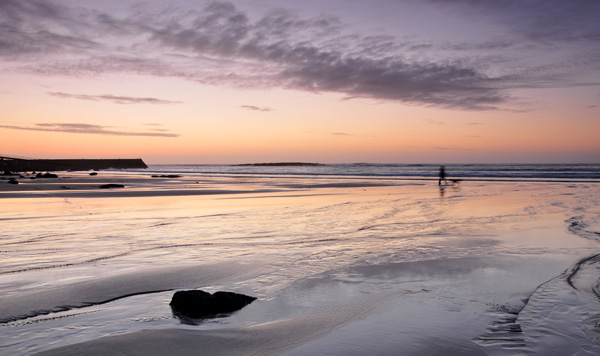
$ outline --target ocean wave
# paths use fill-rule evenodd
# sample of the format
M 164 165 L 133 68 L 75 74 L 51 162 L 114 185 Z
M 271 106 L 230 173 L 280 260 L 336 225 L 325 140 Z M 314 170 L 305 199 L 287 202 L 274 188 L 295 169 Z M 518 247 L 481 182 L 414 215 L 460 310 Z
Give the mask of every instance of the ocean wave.
M 286 176 L 329 177 L 362 177 L 383 178 L 388 177 L 437 178 L 439 173 L 439 164 L 387 164 L 365 163 L 352 163 L 350 164 L 327 164 L 311 166 L 251 166 L 229 165 L 151 165 L 148 170 L 127 170 L 131 172 L 142 173 L 203 175 L 210 176 L 268 176 L 279 177 Z M 449 177 L 456 178 L 501 179 L 529 179 L 596 180 L 600 179 L 600 164 L 446 164 L 446 172 Z

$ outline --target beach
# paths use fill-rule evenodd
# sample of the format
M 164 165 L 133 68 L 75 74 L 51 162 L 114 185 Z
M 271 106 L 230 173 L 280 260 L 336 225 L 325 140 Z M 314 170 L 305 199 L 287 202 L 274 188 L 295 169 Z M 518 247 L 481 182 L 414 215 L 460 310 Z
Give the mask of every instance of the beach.
M 0 355 L 165 355 L 169 354 L 222 355 L 515 355 L 600 354 L 600 297 L 600 184 L 594 181 L 504 180 L 465 179 L 439 187 L 433 177 L 401 179 L 387 177 L 280 175 L 200 175 L 184 174 L 152 177 L 149 172 L 100 171 L 95 177 L 83 172 L 58 172 L 59 178 L 39 179 L 20 178 L 18 186 L 0 182 L 1 257 L 0 272 Z M 200 289 L 210 292 L 225 290 L 257 297 L 255 302 L 234 313 L 213 318 L 192 320 L 176 317 L 168 305 L 175 290 Z M 121 184 L 123 188 L 99 189 L 104 184 Z

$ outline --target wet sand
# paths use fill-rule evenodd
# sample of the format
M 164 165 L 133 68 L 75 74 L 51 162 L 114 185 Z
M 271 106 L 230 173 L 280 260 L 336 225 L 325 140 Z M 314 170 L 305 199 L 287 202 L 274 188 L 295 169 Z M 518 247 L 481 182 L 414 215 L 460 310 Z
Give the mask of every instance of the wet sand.
M 34 180 L 14 186 L 0 184 L 3 253 L 5 257 L 0 274 L 1 354 L 90 355 L 156 355 L 189 353 L 203 355 L 365 355 L 425 355 L 598 354 L 598 303 L 600 214 L 600 187 L 594 183 L 466 182 L 440 190 L 435 181 L 370 180 L 366 179 L 316 180 L 305 178 L 201 178 L 195 177 L 161 178 L 100 172 L 98 176 L 69 173 L 58 179 Z M 210 291 L 229 290 L 259 297 L 257 301 L 230 316 L 189 323 L 175 318 L 167 305 L 174 290 L 198 288 Z M 122 184 L 126 187 L 100 191 L 99 184 Z

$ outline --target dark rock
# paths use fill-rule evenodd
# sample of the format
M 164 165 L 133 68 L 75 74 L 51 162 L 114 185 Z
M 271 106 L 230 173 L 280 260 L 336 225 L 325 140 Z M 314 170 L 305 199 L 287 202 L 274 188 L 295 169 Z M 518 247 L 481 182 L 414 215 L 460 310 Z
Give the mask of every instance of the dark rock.
M 19 175 L 17 174 L 13 173 L 7 170 L 6 169 L 3 173 L 4 176 L 8 176 Z
M 179 178 L 182 176 L 178 175 L 152 175 L 152 178 Z
M 113 183 L 109 184 L 102 185 L 98 188 L 104 189 L 119 188 L 124 188 L 124 185 L 118 184 L 111 184 Z
M 170 303 L 171 308 L 176 315 L 181 315 L 192 318 L 201 318 L 215 316 L 219 314 L 234 312 L 253 302 L 257 298 L 241 294 L 220 291 L 212 294 L 199 290 L 190 290 L 186 291 L 179 291 L 174 294 Z
M 58 175 L 50 173 L 44 173 L 46 174 L 38 173 L 36 174 L 36 178 L 58 178 Z
M 7 182 L 10 184 L 14 184 L 16 185 L 20 183 L 16 180 L 17 179 L 12 178 Z
M 95 176 L 99 174 L 96 172 L 92 172 L 88 175 L 93 176 Z

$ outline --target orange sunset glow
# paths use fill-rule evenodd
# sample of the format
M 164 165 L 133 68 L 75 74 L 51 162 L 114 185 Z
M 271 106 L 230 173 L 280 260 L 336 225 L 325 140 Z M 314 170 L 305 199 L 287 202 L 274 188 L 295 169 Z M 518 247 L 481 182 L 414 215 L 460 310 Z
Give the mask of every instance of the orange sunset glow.
M 279 161 L 413 163 L 466 162 L 488 163 L 511 162 L 599 162 L 600 152 L 600 71 L 598 67 L 597 16 L 582 5 L 557 5 L 542 12 L 534 5 L 508 6 L 499 11 L 492 5 L 455 1 L 352 2 L 330 1 L 325 4 L 264 1 L 253 7 L 251 2 L 175 2 L 169 5 L 151 1 L 142 5 L 131 2 L 9 1 L 0 3 L 0 90 L 2 154 L 39 158 L 98 158 L 141 157 L 149 163 L 233 163 Z M 558 11 L 565 14 L 556 25 L 560 31 L 542 26 Z M 530 10 L 532 19 L 520 15 Z

